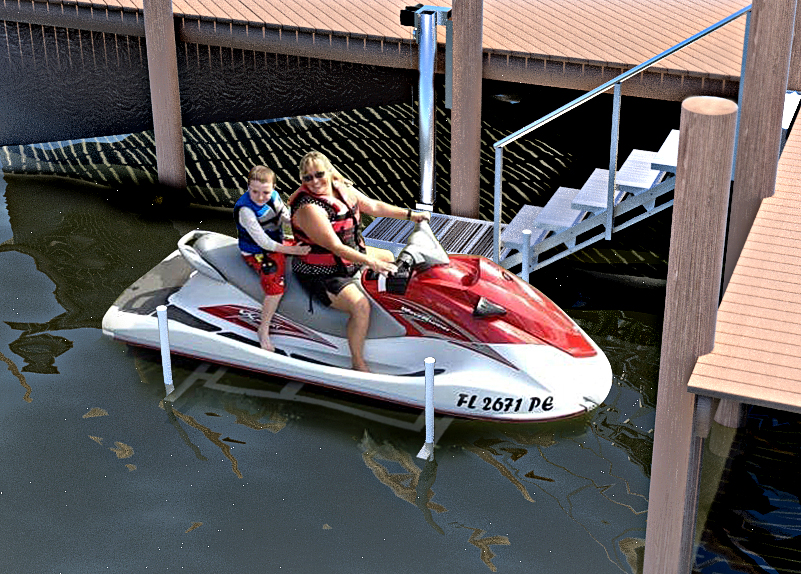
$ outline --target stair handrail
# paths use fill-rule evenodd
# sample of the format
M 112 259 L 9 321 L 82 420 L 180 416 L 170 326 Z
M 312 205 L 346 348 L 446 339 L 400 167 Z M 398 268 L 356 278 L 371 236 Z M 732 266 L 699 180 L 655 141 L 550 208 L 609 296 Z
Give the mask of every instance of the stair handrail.
M 511 143 L 614 87 L 615 109 L 619 121 L 620 84 L 644 71 L 663 59 L 697 41 L 712 32 L 723 27 L 747 14 L 742 65 L 744 68 L 748 38 L 750 15 L 753 5 L 748 5 L 732 14 L 644 62 L 621 74 L 511 134 L 494 143 L 495 159 L 493 261 L 500 263 L 500 225 L 502 190 L 503 149 Z M 614 179 L 613 168 L 610 160 L 610 197 L 613 193 Z M 613 129 L 614 158 L 616 158 L 616 124 Z M 612 224 L 609 220 L 607 227 L 607 236 L 611 235 Z M 742 70 L 741 73 L 740 98 L 742 93 Z M 611 219 L 612 210 L 608 209 L 608 218 Z M 739 126 L 739 110 L 738 112 L 738 128 Z

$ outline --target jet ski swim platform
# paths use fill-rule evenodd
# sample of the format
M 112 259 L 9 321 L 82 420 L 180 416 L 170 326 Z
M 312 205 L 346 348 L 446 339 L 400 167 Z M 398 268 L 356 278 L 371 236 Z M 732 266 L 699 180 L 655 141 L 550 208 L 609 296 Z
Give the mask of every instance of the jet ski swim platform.
M 170 348 L 173 353 L 288 379 L 306 382 L 421 409 L 425 406 L 424 358 L 435 357 L 434 410 L 441 415 L 488 420 L 528 422 L 581 415 L 602 403 L 612 386 L 611 365 L 599 347 L 562 311 L 529 284 L 485 258 L 465 255 L 447 256 L 425 222 L 409 235 L 407 244 L 397 257 L 399 272 L 387 277 L 364 272 L 359 283 L 372 303 L 371 321 L 364 354 L 372 373 L 352 371 L 346 334 L 347 314 L 319 304 L 300 286 L 287 265 L 286 292 L 271 325 L 271 338 L 277 350 L 269 353 L 259 347 L 257 332 L 263 295 L 257 275 L 243 262 L 235 238 L 207 231 L 192 231 L 179 240 L 178 248 L 123 292 L 103 318 L 103 332 L 126 343 L 159 349 L 159 331 L 156 307 L 167 305 Z

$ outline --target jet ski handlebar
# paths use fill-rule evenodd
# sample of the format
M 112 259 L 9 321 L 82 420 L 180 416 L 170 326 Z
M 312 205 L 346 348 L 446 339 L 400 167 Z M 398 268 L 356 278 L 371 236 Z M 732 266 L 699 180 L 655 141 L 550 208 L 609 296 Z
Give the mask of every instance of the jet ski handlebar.
M 449 264 L 449 258 L 434 234 L 426 220 L 416 223 L 415 228 L 410 234 L 407 240 L 407 245 L 400 251 L 395 261 L 398 271 L 387 274 L 386 287 L 389 292 L 403 294 L 408 286 L 413 271 L 422 271 L 436 265 Z
M 450 259 L 431 229 L 428 221 L 420 221 L 415 224 L 414 230 L 410 233 L 406 245 L 397 256 L 396 263 L 400 269 L 401 265 L 416 269 L 424 269 L 436 265 L 448 264 Z

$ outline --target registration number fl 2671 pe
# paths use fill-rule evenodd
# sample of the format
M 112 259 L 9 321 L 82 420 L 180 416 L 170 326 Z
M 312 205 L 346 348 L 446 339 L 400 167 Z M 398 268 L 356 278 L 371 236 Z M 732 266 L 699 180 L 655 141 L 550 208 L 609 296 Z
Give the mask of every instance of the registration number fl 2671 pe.
M 459 393 L 456 403 L 456 407 L 465 408 L 475 410 L 502 412 L 531 412 L 538 408 L 544 411 L 550 411 L 553 407 L 553 397 L 549 396 L 543 399 L 539 397 L 512 397 L 490 396 L 480 396 L 475 394 Z

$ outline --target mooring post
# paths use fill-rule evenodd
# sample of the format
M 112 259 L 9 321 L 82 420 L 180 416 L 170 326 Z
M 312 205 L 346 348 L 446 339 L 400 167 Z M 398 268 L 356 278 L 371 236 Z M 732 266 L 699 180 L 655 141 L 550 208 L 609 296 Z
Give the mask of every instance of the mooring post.
M 186 189 L 186 177 L 177 60 L 174 24 L 171 0 L 144 0 L 143 7 L 147 56 L 157 164 L 158 180 L 160 184 L 177 189 Z
M 795 22 L 796 0 L 754 0 L 750 23 L 745 72 L 741 80 L 744 84 L 735 170 L 726 249 L 723 288 L 727 286 L 763 198 L 772 196 L 775 190 L 781 137 L 781 125 L 788 79 L 791 47 Z
M 791 53 L 788 82 L 787 89 L 797 91 L 801 90 L 801 19 L 798 7 L 796 7 L 796 13 Z
M 693 538 L 703 440 L 694 429 L 696 397 L 687 391 L 687 384 L 698 357 L 712 351 L 718 304 L 737 111 L 737 105 L 729 100 L 713 97 L 693 97 L 683 101 L 680 122 L 681 127 L 673 211 L 653 453 L 644 567 L 644 574 L 677 574 L 691 571 Z
M 164 381 L 166 394 L 168 397 L 175 390 L 172 377 L 170 350 L 168 328 L 167 306 L 160 305 L 156 307 L 159 330 L 161 355 Z
M 483 0 L 461 0 L 453 3 L 451 20 L 453 24 L 453 64 L 452 68 L 453 104 L 451 116 L 451 158 L 450 181 L 451 214 L 464 217 L 479 218 L 479 212 L 482 80 L 483 73 Z
M 750 24 L 745 71 L 741 80 L 744 86 L 731 205 L 722 292 L 726 290 L 763 198 L 774 195 L 781 143 L 781 125 L 788 81 L 791 75 L 790 66 L 796 15 L 796 0 L 754 0 Z M 726 426 L 737 425 L 743 418 L 743 404 L 730 399 L 721 399 L 718 409 L 721 415 L 715 419 Z M 795 84 L 799 74 L 797 70 L 791 73 Z
M 429 460 L 434 460 L 434 406 L 433 402 L 434 394 L 434 369 L 435 359 L 432 357 L 428 357 L 424 360 L 425 376 L 425 415 L 426 437 L 425 444 L 416 456 L 419 458 Z

